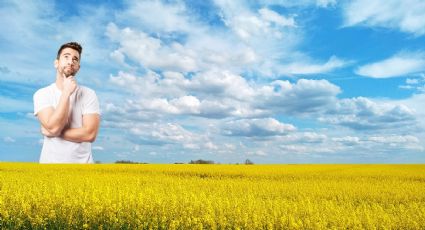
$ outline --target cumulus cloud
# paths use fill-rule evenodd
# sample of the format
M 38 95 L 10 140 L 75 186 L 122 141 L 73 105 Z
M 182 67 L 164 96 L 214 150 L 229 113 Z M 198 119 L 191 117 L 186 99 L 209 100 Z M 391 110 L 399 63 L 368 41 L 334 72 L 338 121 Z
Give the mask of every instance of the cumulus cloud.
M 327 111 L 327 113 L 319 118 L 320 121 L 348 127 L 355 130 L 362 130 L 399 129 L 402 127 L 405 129 L 414 128 L 416 121 L 415 111 L 404 104 L 389 103 L 381 102 L 379 103 L 363 97 L 356 98 L 339 100 L 335 107 Z
M 220 97 L 222 96 L 234 98 L 240 100 L 248 100 L 254 96 L 255 92 L 253 88 L 249 85 L 245 78 L 239 75 L 233 74 L 227 71 L 210 71 L 197 74 L 193 77 L 191 82 L 187 88 L 196 91 L 200 93 L 211 95 L 215 97 Z
M 360 75 L 375 78 L 385 78 L 394 77 L 412 74 L 420 72 L 425 70 L 425 55 L 421 52 L 402 52 L 391 57 L 387 59 L 373 63 L 361 66 L 355 72 Z
M 288 81 L 284 81 L 280 80 L 272 82 L 271 86 L 263 86 L 258 94 L 262 96 L 258 102 L 257 106 L 262 107 L 271 107 L 286 114 L 304 114 L 317 112 L 326 109 L 326 107 L 336 101 L 336 96 L 340 91 L 339 87 L 325 80 L 315 80 L 301 79 L 293 84 Z
M 372 136 L 368 138 L 368 141 L 370 141 L 378 143 L 394 143 L 392 144 L 399 143 L 419 143 L 419 141 L 417 137 L 409 135 L 401 136 L 391 135 L 393 136 Z
M 266 8 L 262 8 L 257 11 L 259 12 L 252 12 L 247 9 L 229 9 L 223 8 L 224 12 L 224 16 L 223 20 L 240 38 L 248 42 L 252 39 L 255 39 L 260 36 L 269 36 L 277 38 L 282 38 L 283 34 L 281 28 L 284 27 L 295 27 L 296 25 L 295 21 L 293 17 L 286 17 L 272 10 Z M 234 10 L 238 11 L 240 14 L 234 14 Z
M 122 63 L 126 60 L 137 63 L 142 67 L 153 70 L 184 72 L 191 72 L 215 70 L 230 70 L 235 73 L 240 74 L 248 71 L 270 77 L 274 77 L 284 74 L 308 74 L 325 73 L 345 66 L 349 62 L 332 55 L 327 62 L 321 63 L 296 50 L 299 43 L 303 38 L 302 31 L 297 27 L 296 15 L 284 15 L 268 7 L 252 8 L 244 2 L 234 1 L 215 1 L 216 8 L 211 9 L 217 20 L 221 20 L 226 27 L 219 29 L 214 28 L 204 22 L 182 2 L 165 3 L 158 1 L 153 3 L 145 2 L 130 1 L 128 9 L 118 14 L 118 18 L 131 18 L 139 20 L 141 24 L 132 24 L 121 29 L 114 23 L 109 23 L 106 34 L 112 41 L 118 43 L 119 47 L 110 54 L 111 58 L 123 66 L 129 67 L 129 63 Z M 168 16 L 152 22 L 155 17 L 151 14 Z M 331 1 L 319 1 L 322 6 L 328 5 Z M 141 15 L 137 13 L 147 9 L 149 13 Z M 306 59 L 311 61 L 305 63 Z
M 340 91 L 339 87 L 325 80 L 315 80 L 301 79 L 294 83 L 280 80 L 265 84 L 247 82 L 245 78 L 228 72 L 212 71 L 208 72 L 201 72 L 190 77 L 175 73 L 167 72 L 164 76 L 154 73 L 148 73 L 142 76 L 136 76 L 132 74 L 121 72 L 116 76 L 111 76 L 110 80 L 113 84 L 130 89 L 135 96 L 137 100 L 128 100 L 123 107 L 127 110 L 136 111 L 143 113 L 150 112 L 164 114 L 185 114 L 211 118 L 240 117 L 267 116 L 271 114 L 314 114 L 325 110 L 337 100 L 336 96 Z M 115 108 L 112 103 L 106 108 L 111 111 Z
M 138 25 L 143 27 L 143 29 L 147 29 L 154 32 L 165 32 L 184 31 L 188 31 L 192 30 L 197 27 L 193 26 L 194 21 L 186 14 L 187 10 L 185 5 L 181 2 L 175 2 L 172 4 L 167 4 L 161 1 L 129 1 L 128 3 L 130 6 L 123 12 L 118 12 L 118 18 L 126 19 L 129 17 L 135 18 L 139 22 Z M 160 15 L 167 15 L 163 16 L 158 17 Z M 143 26 L 148 25 L 150 26 Z
M 393 29 L 397 29 L 401 31 L 419 36 L 425 34 L 425 2 L 420 0 L 411 0 L 407 1 L 399 0 L 357 0 L 353 1 L 348 1 L 343 7 L 343 13 L 345 21 L 345 25 L 348 26 L 362 25 L 372 27 L 381 27 Z
M 205 134 L 200 134 L 189 130 L 176 123 L 159 123 L 156 122 L 152 123 L 141 123 L 135 124 L 127 123 L 126 125 L 133 136 L 132 139 L 135 143 L 146 145 L 165 146 L 176 146 L 172 148 L 178 147 L 183 149 L 196 150 L 202 149 L 213 150 L 218 148 L 216 144 L 211 141 L 209 136 Z
M 355 136 L 345 136 L 343 137 L 336 137 L 332 138 L 332 141 L 339 143 L 343 143 L 342 144 L 351 146 L 352 145 L 356 145 L 360 143 L 360 138 Z
M 162 69 L 186 72 L 198 70 L 198 67 L 194 55 L 194 53 L 184 49 L 182 45 L 176 42 L 171 44 L 164 44 L 160 39 L 152 37 L 143 32 L 139 32 L 129 28 L 119 29 L 115 24 L 110 23 L 107 28 L 107 34 L 112 40 L 120 43 L 121 47 L 113 53 L 125 54 L 130 58 L 140 63 L 140 65 L 153 69 Z
M 249 137 L 258 136 L 266 136 L 285 135 L 288 133 L 296 130 L 295 126 L 288 124 L 284 124 L 273 118 L 264 118 L 262 119 L 244 119 L 240 120 L 230 121 L 224 124 L 222 133 L 225 135 L 234 136 L 245 136 Z

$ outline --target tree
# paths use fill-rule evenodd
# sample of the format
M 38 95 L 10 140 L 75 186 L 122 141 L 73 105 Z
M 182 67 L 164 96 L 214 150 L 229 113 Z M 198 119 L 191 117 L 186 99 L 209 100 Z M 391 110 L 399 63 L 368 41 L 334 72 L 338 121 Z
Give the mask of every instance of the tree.
M 199 159 L 195 161 L 192 160 L 188 163 L 191 164 L 214 164 L 214 161 L 209 160 L 205 160 Z
M 246 159 L 245 162 L 246 165 L 252 165 L 255 163 L 251 161 L 252 160 Z

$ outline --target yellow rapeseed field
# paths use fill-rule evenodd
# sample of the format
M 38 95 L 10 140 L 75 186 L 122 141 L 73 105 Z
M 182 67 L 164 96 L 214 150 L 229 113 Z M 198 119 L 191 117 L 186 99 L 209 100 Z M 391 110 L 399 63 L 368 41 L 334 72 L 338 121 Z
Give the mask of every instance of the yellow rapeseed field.
M 193 165 L 151 164 L 135 165 L 131 164 L 67 165 L 44 165 L 28 163 L 0 163 L 0 229 L 191 229 L 425 229 L 425 165 Z

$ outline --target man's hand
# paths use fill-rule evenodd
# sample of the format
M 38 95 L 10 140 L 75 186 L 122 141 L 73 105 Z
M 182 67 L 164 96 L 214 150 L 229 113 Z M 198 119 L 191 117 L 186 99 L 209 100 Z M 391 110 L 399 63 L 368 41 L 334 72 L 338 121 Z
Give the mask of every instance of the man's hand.
M 75 77 L 71 75 L 72 76 L 65 77 L 67 76 L 63 75 L 63 92 L 70 95 L 75 91 L 77 87 L 77 83 Z

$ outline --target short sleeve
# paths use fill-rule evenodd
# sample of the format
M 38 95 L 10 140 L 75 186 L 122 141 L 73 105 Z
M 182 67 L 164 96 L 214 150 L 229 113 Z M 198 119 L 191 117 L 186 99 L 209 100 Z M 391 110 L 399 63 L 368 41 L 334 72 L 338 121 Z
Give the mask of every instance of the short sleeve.
M 87 89 L 84 93 L 83 97 L 82 114 L 100 114 L 100 111 L 99 102 L 95 92 L 93 90 L 85 88 Z
M 49 107 L 54 106 L 51 102 L 51 100 L 45 88 L 39 90 L 33 95 L 34 109 L 34 113 L 35 117 L 42 109 Z

